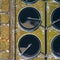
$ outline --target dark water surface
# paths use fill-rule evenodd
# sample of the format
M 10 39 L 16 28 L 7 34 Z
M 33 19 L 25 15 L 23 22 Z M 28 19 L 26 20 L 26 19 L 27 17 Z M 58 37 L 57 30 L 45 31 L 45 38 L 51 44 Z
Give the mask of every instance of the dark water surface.
M 22 46 L 23 47 L 27 48 L 30 43 L 31 45 L 31 47 L 24 52 L 23 55 L 27 57 L 32 57 L 36 55 L 36 53 L 37 55 L 41 48 L 41 43 L 37 37 L 33 35 L 26 35 L 22 37 L 19 42 L 18 46 L 19 50 Z M 22 53 L 20 49 L 19 51 Z
M 59 35 L 55 37 L 52 42 L 52 50 L 55 55 L 60 57 L 60 35 Z

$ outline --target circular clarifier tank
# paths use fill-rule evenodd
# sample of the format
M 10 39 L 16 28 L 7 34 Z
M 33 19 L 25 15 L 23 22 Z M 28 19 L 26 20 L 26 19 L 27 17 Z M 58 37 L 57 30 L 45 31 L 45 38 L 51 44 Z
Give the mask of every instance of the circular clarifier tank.
M 39 12 L 37 12 L 39 11 L 32 7 L 27 7 L 23 9 L 19 12 L 18 19 L 18 21 L 21 28 L 27 31 L 34 31 L 35 30 L 40 26 L 41 22 L 41 17 Z
M 34 58 L 35 57 L 40 53 L 41 47 L 41 43 L 39 39 L 34 35 L 28 34 L 29 35 L 24 35 L 20 40 L 19 38 L 18 47 L 19 51 L 22 57 L 30 59 L 30 58 Z
M 20 0 L 27 4 L 32 4 L 37 2 L 39 0 Z
M 54 1 L 60 4 L 60 0 L 52 0 Z
M 52 23 L 54 28 L 57 28 L 55 29 L 60 30 L 60 7 L 56 8 L 52 13 L 51 18 L 51 23 Z
M 53 53 L 56 57 L 60 57 L 60 35 L 58 35 L 52 40 L 51 47 Z

